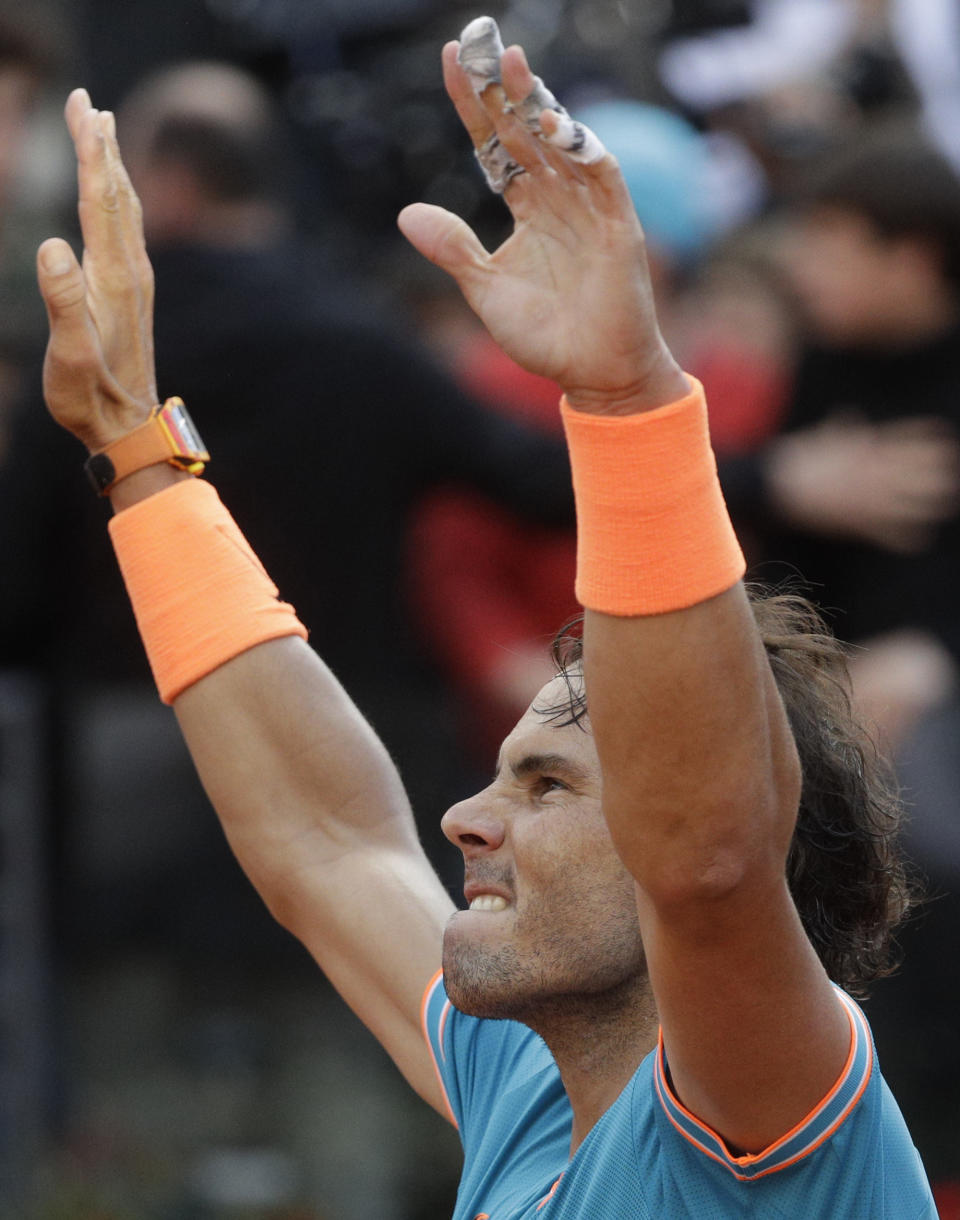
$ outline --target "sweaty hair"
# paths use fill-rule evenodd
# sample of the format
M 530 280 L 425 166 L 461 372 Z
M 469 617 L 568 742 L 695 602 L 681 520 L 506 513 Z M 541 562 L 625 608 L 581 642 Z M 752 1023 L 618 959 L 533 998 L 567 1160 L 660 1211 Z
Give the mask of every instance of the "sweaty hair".
M 789 887 L 805 930 L 830 978 L 854 996 L 863 997 L 870 982 L 893 972 L 897 964 L 892 934 L 912 906 L 916 891 L 896 844 L 904 810 L 891 772 L 852 713 L 844 651 L 810 603 L 800 596 L 770 593 L 755 586 L 749 589 L 753 611 L 798 749 L 802 772 L 801 803 L 786 866 Z M 552 653 L 560 676 L 566 680 L 567 697 L 555 705 L 535 709 L 557 724 L 581 723 L 588 711 L 581 678 L 582 624 L 581 616 L 565 626 L 554 640 Z
M 940 252 L 944 275 L 960 293 L 960 179 L 946 159 L 937 152 L 913 124 L 898 122 L 885 124 L 859 137 L 855 143 L 834 152 L 811 171 L 800 198 L 802 204 L 830 206 L 853 211 L 866 218 L 878 234 L 887 239 L 914 238 L 927 242 Z

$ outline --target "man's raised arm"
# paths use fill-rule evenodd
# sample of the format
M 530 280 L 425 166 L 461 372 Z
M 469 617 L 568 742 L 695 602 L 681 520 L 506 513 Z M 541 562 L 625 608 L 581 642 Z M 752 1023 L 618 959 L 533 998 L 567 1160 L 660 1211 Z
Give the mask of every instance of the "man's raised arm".
M 718 491 L 700 390 L 678 369 L 658 332 L 641 232 L 617 165 L 590 134 L 554 109 L 517 47 L 489 54 L 493 36 L 477 25 L 486 47 L 464 70 L 454 43 L 444 50 L 446 84 L 494 187 L 502 189 L 515 221 L 514 235 L 490 255 L 462 221 L 437 208 L 417 204 L 400 215 L 401 228 L 417 248 L 457 279 L 467 299 L 502 346 L 525 368 L 561 383 L 577 495 L 580 599 L 585 605 L 584 670 L 590 718 L 602 767 L 604 812 L 617 848 L 635 878 L 641 929 L 675 1091 L 684 1105 L 740 1152 L 759 1152 L 800 1122 L 840 1077 L 851 1042 L 849 1021 L 805 935 L 787 889 L 784 867 L 799 801 L 799 768 L 791 735 L 743 587 L 741 558 Z
M 44 370 L 44 392 L 53 417 L 77 436 L 97 458 L 91 470 L 117 510 L 110 527 L 161 693 L 172 702 L 197 766 L 239 860 L 276 917 L 305 943 L 349 1003 L 383 1043 L 415 1088 L 440 1111 L 447 1112 L 419 1029 L 419 1006 L 424 987 L 440 963 L 442 929 L 453 907 L 418 844 L 406 796 L 386 752 L 329 671 L 304 642 L 305 633 L 290 608 L 284 605 L 209 485 L 154 455 L 160 423 L 173 446 L 191 450 L 181 415 L 164 415 L 158 425 L 152 335 L 152 272 L 144 247 L 139 207 L 116 148 L 112 115 L 94 110 L 84 90 L 70 96 L 66 112 L 78 159 L 79 210 L 85 248 L 82 269 L 65 241 L 50 238 L 38 251 L 38 275 L 52 330 Z

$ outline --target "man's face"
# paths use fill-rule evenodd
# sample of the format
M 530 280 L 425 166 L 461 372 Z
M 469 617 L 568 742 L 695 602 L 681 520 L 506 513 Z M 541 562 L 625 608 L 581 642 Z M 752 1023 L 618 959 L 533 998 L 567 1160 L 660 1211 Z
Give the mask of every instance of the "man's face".
M 465 895 L 471 909 L 454 914 L 445 932 L 443 960 L 446 990 L 457 1007 L 473 1015 L 535 1021 L 538 1012 L 593 1003 L 629 984 L 645 985 L 645 966 L 639 931 L 633 880 L 616 854 L 601 811 L 600 771 L 592 734 L 577 725 L 556 726 L 534 709 L 563 702 L 567 692 L 562 678 L 548 683 L 504 742 L 493 782 L 483 791 L 449 810 L 442 822 L 445 835 L 464 852 Z
M 915 261 L 908 258 L 909 243 L 883 237 L 866 219 L 855 212 L 837 207 L 819 206 L 795 225 L 786 249 L 787 270 L 818 337 L 828 344 L 874 343 L 896 336 L 903 308 L 912 302 L 914 293 L 926 285 L 915 282 Z

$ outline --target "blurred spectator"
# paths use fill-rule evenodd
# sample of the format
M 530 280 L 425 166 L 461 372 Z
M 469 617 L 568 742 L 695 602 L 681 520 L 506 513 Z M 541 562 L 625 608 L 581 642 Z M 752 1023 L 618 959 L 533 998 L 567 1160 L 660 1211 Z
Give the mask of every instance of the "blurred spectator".
M 666 31 L 658 69 L 669 94 L 713 132 L 733 133 L 765 169 L 776 190 L 786 174 L 788 190 L 796 168 L 811 155 L 833 145 L 869 117 L 892 110 L 919 117 L 929 140 L 960 170 L 960 10 L 953 0 L 695 0 L 676 6 L 685 20 L 674 19 Z
M 960 904 L 960 713 L 957 678 L 960 664 L 960 211 L 960 182 L 912 125 L 880 128 L 823 165 L 798 208 L 786 263 L 810 327 L 782 433 L 751 455 L 721 463 L 721 475 L 735 518 L 749 522 L 760 545 L 752 570 L 764 579 L 800 574 L 842 637 L 857 645 L 852 654 L 854 697 L 894 757 L 913 812 L 908 843 L 930 877 L 934 896 L 916 934 L 909 930 L 904 973 L 878 991 L 870 1012 L 889 1070 L 931 1174 L 946 1177 L 958 1172 L 960 1060 L 953 1028 L 960 983 L 955 943 Z M 900 1034 L 907 1016 L 923 1025 L 911 1047 Z
M 548 646 L 557 629 L 579 610 L 573 591 L 576 543 L 572 528 L 531 525 L 484 495 L 449 486 L 433 492 L 413 515 L 410 536 L 412 598 L 417 606 L 425 640 L 460 693 L 459 733 L 477 766 L 491 766 L 500 744 L 529 703 L 529 691 L 543 685 L 553 673 Z M 560 438 L 559 389 L 553 382 L 529 374 L 504 355 L 443 284 L 439 294 L 444 317 L 435 341 L 444 347 L 459 382 L 497 417 L 526 419 L 547 438 Z M 460 318 L 455 333 L 450 319 Z
M 48 45 L 39 32 L 26 23 L 16 21 L 9 12 L 0 13 L 0 209 L 6 208 L 16 175 L 26 129 L 26 121 L 41 83 L 53 68 L 53 58 Z
M 960 9 L 953 0 L 884 0 L 888 9 L 889 34 L 919 98 L 921 117 L 926 134 L 950 161 L 956 172 L 960 173 Z
M 960 523 L 956 520 L 960 499 L 960 182 L 911 126 L 882 129 L 830 162 L 813 180 L 787 246 L 787 269 L 807 315 L 812 336 L 799 369 L 783 437 L 767 447 L 756 463 L 770 531 L 766 554 L 790 562 L 818 586 L 821 603 L 838 611 L 837 630 L 855 642 L 907 628 L 929 635 L 924 674 L 928 673 L 933 647 L 941 654 L 940 681 L 919 683 L 931 708 L 951 692 L 953 666 L 960 657 L 960 628 L 954 609 L 960 589 Z M 901 746 L 923 711 L 890 653 L 890 690 L 886 698 L 877 697 L 879 653 L 863 658 L 865 693 L 869 666 L 871 703 L 890 746 Z M 740 491 L 728 468 L 728 489 L 736 504 Z
M 755 204 L 760 201 L 759 170 L 773 196 L 789 195 L 811 159 L 845 140 L 868 119 L 890 110 L 913 111 L 917 97 L 894 21 L 896 0 L 747 0 L 738 7 L 745 19 L 734 25 L 705 22 L 693 32 L 666 39 L 660 60 L 660 74 L 671 96 L 698 119 L 726 153 L 732 181 L 748 176 Z M 933 13 L 917 13 L 911 7 L 910 23 L 927 20 Z
M 780 429 L 794 374 L 800 330 L 799 304 L 778 263 L 780 235 L 776 224 L 758 223 L 742 230 L 710 249 L 678 304 L 674 321 L 676 350 L 683 352 L 683 362 L 708 388 L 711 437 L 715 452 L 720 458 L 751 452 Z
M 32 250 L 21 249 L 23 234 L 17 231 L 18 209 L 27 201 L 21 200 L 33 113 L 42 89 L 61 61 L 65 36 L 54 28 L 52 11 L 42 5 L 30 12 L 7 5 L 0 9 L 0 462 L 6 447 L 10 413 L 23 390 L 24 368 L 35 354 L 42 318 L 34 282 Z M 36 212 L 39 200 L 32 198 L 27 205 Z M 28 266 L 29 280 L 25 286 L 24 266 Z
M 325 282 L 316 258 L 290 235 L 283 195 L 283 139 L 265 94 L 247 74 L 220 65 L 193 65 L 167 70 L 138 89 L 117 117 L 138 189 L 157 277 L 156 336 L 160 392 L 184 395 L 214 456 L 210 473 L 323 650 L 396 755 L 439 865 L 449 875 L 438 818 L 466 782 L 441 683 L 421 653 L 403 602 L 405 526 L 411 507 L 426 489 L 444 479 L 473 485 L 517 511 L 545 521 L 568 521 L 573 509 L 564 448 L 513 422 L 490 417 L 372 313 L 354 282 Z M 239 885 L 185 756 L 177 755 L 171 718 L 148 690 L 146 666 L 102 525 L 103 505 L 91 494 L 78 467 L 82 456 L 34 402 L 19 417 L 13 452 L 31 454 L 30 463 L 8 462 L 0 475 L 0 556 L 17 577 L 0 607 L 1 663 L 42 668 L 64 693 L 66 844 L 73 884 L 70 930 L 77 938 L 179 931 L 194 948 L 236 952 L 236 923 L 223 918 L 224 891 L 260 934 L 275 936 L 243 881 Z M 108 657 L 94 656 L 104 636 L 112 640 Z M 171 883 L 180 891 L 177 910 L 168 901 Z
M 700 134 L 685 120 L 661 108 L 628 100 L 605 101 L 578 108 L 577 113 L 617 156 L 645 231 L 649 264 L 662 325 L 671 347 L 689 370 L 706 380 L 714 433 L 732 450 L 755 444 L 775 428 L 784 397 L 790 336 L 782 294 L 759 260 L 731 249 L 713 267 L 708 290 L 702 282 L 689 292 L 687 284 L 727 218 L 713 207 L 710 151 Z M 571 530 L 533 528 L 496 505 L 458 489 L 435 493 L 416 514 L 413 547 L 417 594 L 432 644 L 463 694 L 467 719 L 465 737 L 488 758 L 527 705 L 529 688 L 551 675 L 546 647 L 556 630 L 578 610 L 572 593 L 576 542 Z M 548 435 L 559 435 L 558 387 L 524 372 L 504 356 L 444 284 L 435 298 L 431 291 L 419 303 L 421 315 L 460 380 L 496 413 L 529 418 Z
M 721 20 L 711 22 L 708 15 L 696 32 L 670 40 L 661 55 L 661 74 L 672 93 L 689 108 L 703 114 L 745 99 L 772 95 L 784 85 L 819 77 L 846 46 L 856 26 L 859 0 L 750 0 L 739 6 L 743 19 L 731 25 Z

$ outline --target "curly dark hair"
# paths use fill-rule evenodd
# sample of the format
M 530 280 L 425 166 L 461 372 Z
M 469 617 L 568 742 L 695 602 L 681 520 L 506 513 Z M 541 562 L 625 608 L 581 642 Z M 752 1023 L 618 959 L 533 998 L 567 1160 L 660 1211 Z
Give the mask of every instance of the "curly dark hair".
M 899 961 L 892 934 L 919 897 L 919 888 L 897 846 L 904 810 L 892 770 L 852 712 L 845 648 L 835 639 L 812 604 L 799 595 L 773 592 L 757 585 L 747 587 L 752 607 L 797 746 L 802 772 L 802 789 L 796 825 L 786 867 L 789 887 L 805 930 L 830 978 L 856 997 L 863 998 L 870 983 L 894 971 Z M 551 648 L 558 674 L 566 680 L 567 697 L 558 704 L 535 709 L 556 724 L 581 724 L 587 713 L 586 696 L 579 678 L 582 655 L 582 615 L 559 631 Z

